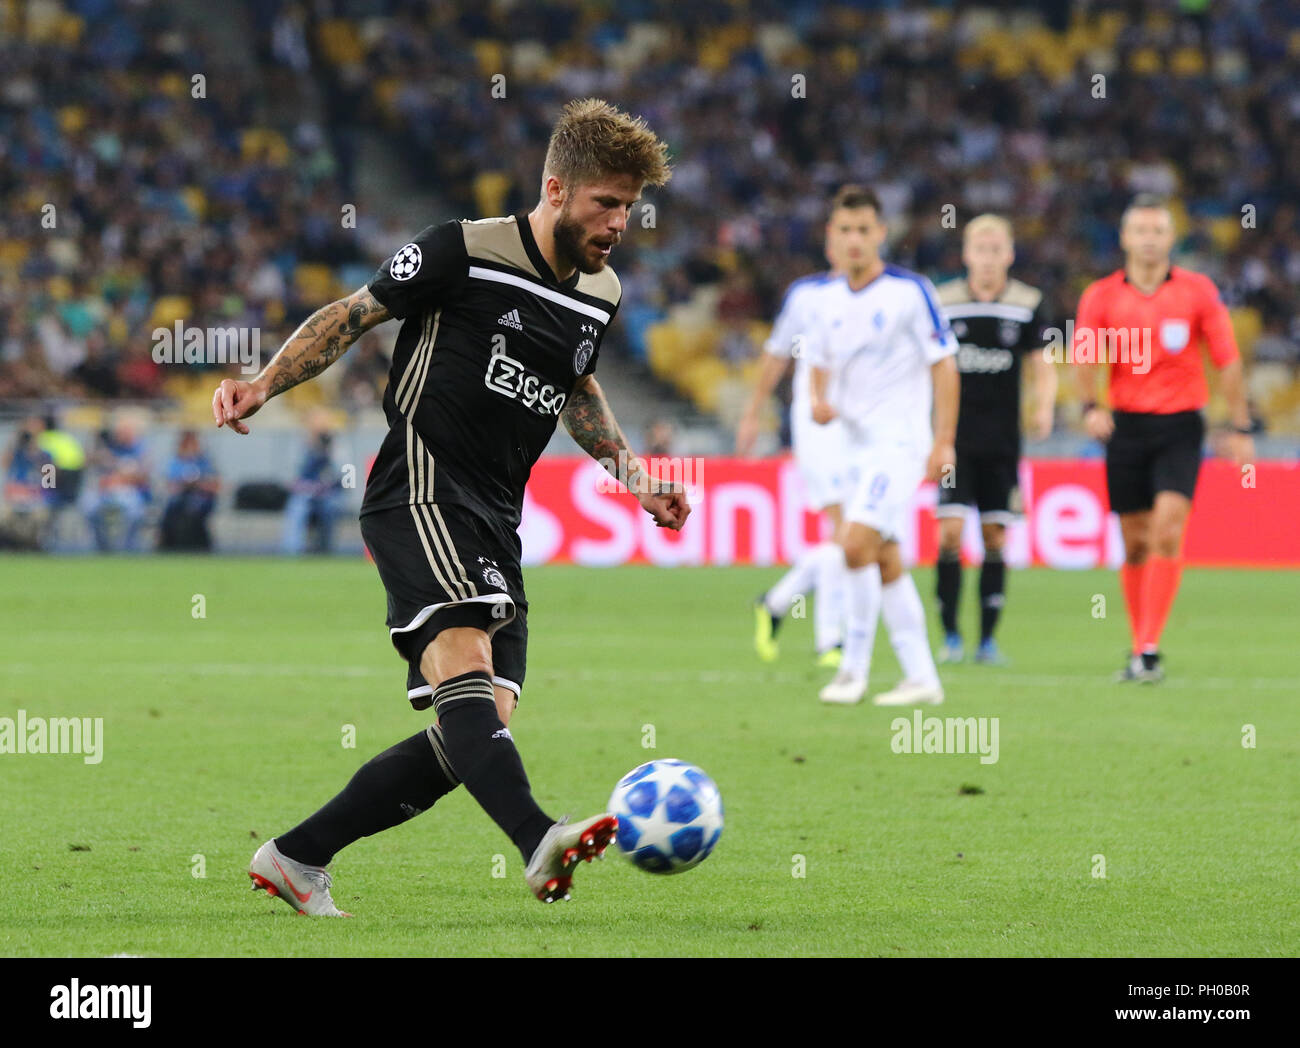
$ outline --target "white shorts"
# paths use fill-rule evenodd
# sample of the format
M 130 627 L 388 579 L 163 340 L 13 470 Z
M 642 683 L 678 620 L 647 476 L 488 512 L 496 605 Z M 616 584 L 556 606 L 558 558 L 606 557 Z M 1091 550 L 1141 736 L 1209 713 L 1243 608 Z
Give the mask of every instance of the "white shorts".
M 899 541 L 905 532 L 906 518 L 914 494 L 924 478 L 928 450 L 919 450 L 913 445 L 894 445 L 862 445 L 851 452 L 847 479 L 849 494 L 845 507 L 844 517 L 847 521 L 863 524 L 878 532 L 887 541 Z
M 850 490 L 846 482 L 849 454 L 849 443 L 842 423 L 837 419 L 825 425 L 820 425 L 809 419 L 796 418 L 792 422 L 792 437 L 796 462 L 807 494 L 809 507 L 819 511 L 831 506 L 843 504 Z

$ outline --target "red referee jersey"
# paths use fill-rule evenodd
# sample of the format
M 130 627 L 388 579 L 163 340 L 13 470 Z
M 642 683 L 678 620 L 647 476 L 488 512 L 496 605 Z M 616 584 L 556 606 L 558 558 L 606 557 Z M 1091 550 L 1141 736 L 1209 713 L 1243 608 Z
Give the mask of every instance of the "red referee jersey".
M 1128 282 L 1122 269 L 1089 285 L 1079 300 L 1071 360 L 1078 364 L 1103 363 L 1109 366 L 1109 398 L 1112 409 L 1129 412 L 1166 414 L 1203 408 L 1208 400 L 1208 388 L 1200 351 L 1203 342 L 1214 364 L 1221 369 L 1239 356 L 1228 312 L 1213 282 L 1203 275 L 1171 265 L 1167 279 L 1150 295 L 1141 294 Z

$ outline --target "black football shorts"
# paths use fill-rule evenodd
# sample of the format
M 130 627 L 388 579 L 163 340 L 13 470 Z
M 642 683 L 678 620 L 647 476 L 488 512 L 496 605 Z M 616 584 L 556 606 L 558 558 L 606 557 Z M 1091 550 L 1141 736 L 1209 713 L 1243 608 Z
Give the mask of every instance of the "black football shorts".
M 442 630 L 455 627 L 483 628 L 491 638 L 494 683 L 520 694 L 526 670 L 527 608 L 520 563 L 520 546 L 517 534 L 490 526 L 478 515 L 456 504 L 426 504 L 377 511 L 360 516 L 362 537 L 376 565 L 387 595 L 387 623 L 394 648 L 408 664 L 407 697 L 417 711 L 432 705 L 432 687 L 419 670 L 424 649 Z
M 958 450 L 956 458 L 956 465 L 951 486 L 940 483 L 936 518 L 964 516 L 966 506 L 977 506 L 983 523 L 1007 525 L 1022 512 L 1018 483 L 1019 458 L 1014 455 L 974 455 Z
M 1193 499 L 1199 475 L 1205 431 L 1204 419 L 1199 411 L 1187 411 L 1168 414 L 1136 413 L 1114 411 L 1114 431 L 1106 447 L 1106 474 L 1110 508 L 1119 514 L 1149 510 L 1153 505 L 1155 495 L 1162 491 L 1174 491 Z

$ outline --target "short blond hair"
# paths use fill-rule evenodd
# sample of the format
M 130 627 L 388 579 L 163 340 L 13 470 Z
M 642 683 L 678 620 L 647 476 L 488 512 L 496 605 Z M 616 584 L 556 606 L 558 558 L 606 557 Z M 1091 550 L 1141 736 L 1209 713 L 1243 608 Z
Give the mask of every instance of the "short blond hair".
M 971 237 L 986 230 L 996 229 L 1004 231 L 1010 243 L 1014 246 L 1014 237 L 1013 228 L 1009 220 L 1003 216 L 992 213 L 984 213 L 970 220 L 965 227 L 963 233 L 963 243 L 968 243 Z
M 590 98 L 568 102 L 552 131 L 544 164 L 544 177 L 555 176 L 568 188 L 597 182 L 610 175 L 631 175 L 645 184 L 661 186 L 671 178 L 666 144 L 658 138 L 641 117 L 632 117 L 601 99 Z

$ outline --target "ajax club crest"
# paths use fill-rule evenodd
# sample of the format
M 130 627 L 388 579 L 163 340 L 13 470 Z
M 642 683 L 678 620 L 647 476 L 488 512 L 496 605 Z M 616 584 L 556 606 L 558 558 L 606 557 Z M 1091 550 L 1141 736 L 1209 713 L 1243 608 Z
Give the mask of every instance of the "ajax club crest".
M 494 561 L 484 557 L 479 557 L 478 562 L 483 565 L 482 573 L 485 583 L 506 592 L 508 588 L 505 579 Z
M 595 350 L 595 346 L 591 339 L 584 339 L 576 349 L 573 362 L 575 375 L 581 376 L 585 371 Z

